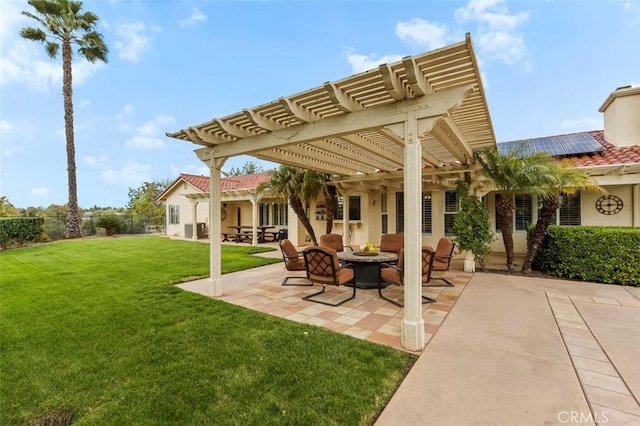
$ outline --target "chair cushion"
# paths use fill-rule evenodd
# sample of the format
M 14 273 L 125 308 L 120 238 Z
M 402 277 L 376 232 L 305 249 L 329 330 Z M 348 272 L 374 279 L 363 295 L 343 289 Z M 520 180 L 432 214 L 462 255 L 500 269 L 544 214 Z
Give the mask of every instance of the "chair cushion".
M 380 272 L 380 277 L 385 281 L 398 285 L 403 285 L 402 280 L 402 276 L 401 271 L 390 267 L 382 268 Z
M 290 240 L 286 239 L 285 239 L 280 242 L 280 246 L 282 250 L 285 254 L 290 260 L 297 258 L 299 258 L 299 254 L 294 246 Z
M 381 236 L 380 251 L 391 252 L 396 253 L 404 247 L 404 236 L 400 234 L 385 234 Z
M 343 245 L 342 236 L 338 234 L 325 234 L 320 237 L 320 247 L 331 248 L 337 251 L 343 251 L 344 249 Z
M 301 271 L 306 270 L 305 265 L 304 259 L 300 257 L 297 257 L 299 258 L 288 260 L 285 264 L 285 268 L 290 271 Z

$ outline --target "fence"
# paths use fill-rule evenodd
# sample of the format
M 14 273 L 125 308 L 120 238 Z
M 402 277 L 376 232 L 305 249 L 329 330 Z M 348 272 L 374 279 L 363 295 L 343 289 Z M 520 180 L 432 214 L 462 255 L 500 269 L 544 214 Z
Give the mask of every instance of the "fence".
M 115 234 L 154 234 L 165 235 L 165 225 L 154 223 L 147 217 L 128 213 L 85 213 L 81 218 L 80 228 L 83 236 L 105 235 L 105 229 L 97 226 L 99 220 L 101 216 L 114 216 L 117 220 L 117 226 L 115 230 Z M 65 227 L 65 216 L 46 216 L 44 219 L 44 238 L 52 241 L 62 239 Z

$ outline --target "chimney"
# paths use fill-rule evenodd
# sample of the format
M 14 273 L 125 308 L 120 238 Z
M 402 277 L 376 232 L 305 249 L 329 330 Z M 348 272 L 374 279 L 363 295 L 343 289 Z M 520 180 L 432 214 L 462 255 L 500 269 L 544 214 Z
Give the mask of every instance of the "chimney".
M 611 93 L 599 109 L 599 112 L 604 113 L 604 136 L 607 141 L 619 147 L 636 145 L 640 145 L 640 87 L 624 86 L 617 89 Z

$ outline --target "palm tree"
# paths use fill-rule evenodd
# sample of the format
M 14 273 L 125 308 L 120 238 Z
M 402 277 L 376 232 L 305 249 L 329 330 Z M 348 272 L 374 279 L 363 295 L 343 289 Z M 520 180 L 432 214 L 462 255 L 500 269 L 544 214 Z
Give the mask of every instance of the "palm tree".
M 541 204 L 536 224 L 529 236 L 527 243 L 527 251 L 522 268 L 522 272 L 527 273 L 531 271 L 531 264 L 543 240 L 559 206 L 561 194 L 573 194 L 582 189 L 598 192 L 605 192 L 594 179 L 578 169 L 564 167 L 555 163 L 551 168 L 551 172 L 555 177 L 551 184 L 544 189 L 544 193 L 540 195 Z
M 52 58 L 56 58 L 62 45 L 63 85 L 64 113 L 67 159 L 68 185 L 68 211 L 63 238 L 81 238 L 78 209 L 73 114 L 72 89 L 72 62 L 73 56 L 72 43 L 78 46 L 77 53 L 92 63 L 99 61 L 107 62 L 108 49 L 103 40 L 102 35 L 95 30 L 98 17 L 90 12 L 82 12 L 82 2 L 66 0 L 29 0 L 28 4 L 35 9 L 36 14 L 24 10 L 22 14 L 37 21 L 43 28 L 24 27 L 20 32 L 21 37 L 44 44 L 46 53 Z
M 495 147 L 477 154 L 476 158 L 484 173 L 490 180 L 501 196 L 497 199 L 496 206 L 498 227 L 501 231 L 506 254 L 506 262 L 508 270 L 512 273 L 514 261 L 513 226 L 514 196 L 520 194 L 542 194 L 544 188 L 549 186 L 554 179 L 551 168 L 553 164 L 553 158 L 549 153 L 539 152 L 529 155 L 522 155 L 521 151 L 511 151 L 502 155 Z
M 307 202 L 316 198 L 323 189 L 324 176 L 318 172 L 307 170 L 285 165 L 281 165 L 278 169 L 274 170 L 268 172 L 270 176 L 269 180 L 260 185 L 257 189 L 259 193 L 263 194 L 268 191 L 280 198 L 287 200 L 310 237 L 314 245 L 317 245 L 317 240 L 309 219 L 306 214 L 305 207 Z

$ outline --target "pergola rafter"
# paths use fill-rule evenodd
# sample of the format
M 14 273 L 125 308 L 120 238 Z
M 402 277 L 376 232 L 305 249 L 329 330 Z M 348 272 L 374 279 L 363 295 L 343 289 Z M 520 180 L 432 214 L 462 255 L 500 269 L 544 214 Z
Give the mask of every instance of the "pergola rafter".
M 334 184 L 346 192 L 392 189 L 403 190 L 406 215 L 405 222 L 405 314 L 402 324 L 402 344 L 406 349 L 419 350 L 424 347 L 424 323 L 421 315 L 421 260 L 419 254 L 421 243 L 420 223 L 421 195 L 423 188 L 451 188 L 459 177 L 474 171 L 473 152 L 495 145 L 495 138 L 470 37 L 468 33 L 464 41 L 423 54 L 405 57 L 401 61 L 382 65 L 370 70 L 261 105 L 190 127 L 167 135 L 174 138 L 202 146 L 195 154 L 210 167 L 210 218 L 220 209 L 220 170 L 228 157 L 246 154 L 278 163 L 330 173 Z M 211 280 L 214 295 L 222 295 L 220 259 L 220 223 L 211 222 Z M 348 217 L 342 226 L 348 229 Z M 254 225 L 258 222 L 254 212 Z

